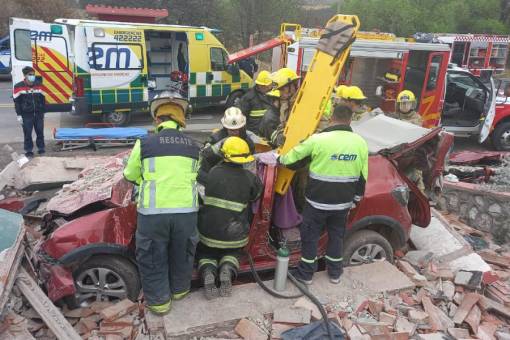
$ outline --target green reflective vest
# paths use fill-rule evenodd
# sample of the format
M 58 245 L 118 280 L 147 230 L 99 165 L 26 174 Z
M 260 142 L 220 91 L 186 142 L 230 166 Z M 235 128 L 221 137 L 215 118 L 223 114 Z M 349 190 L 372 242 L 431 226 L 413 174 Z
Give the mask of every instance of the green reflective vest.
M 172 121 L 168 121 L 159 125 L 157 129 L 158 133 L 136 142 L 124 170 L 124 177 L 129 181 L 139 185 L 138 206 L 138 212 L 145 215 L 169 213 L 186 213 L 198 211 L 198 200 L 196 182 L 199 163 L 199 149 L 195 141 L 178 130 L 178 124 Z

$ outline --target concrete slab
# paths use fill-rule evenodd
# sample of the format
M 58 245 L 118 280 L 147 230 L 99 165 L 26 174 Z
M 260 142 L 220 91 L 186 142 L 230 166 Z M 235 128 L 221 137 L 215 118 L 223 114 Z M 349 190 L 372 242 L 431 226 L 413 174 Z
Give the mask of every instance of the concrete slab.
M 259 317 L 265 314 L 272 313 L 275 309 L 293 305 L 298 299 L 280 299 L 273 297 L 264 291 L 255 282 L 234 287 L 232 296 L 228 298 L 220 298 L 210 301 L 206 300 L 201 289 L 192 293 L 182 301 L 175 301 L 171 313 L 164 317 L 165 329 L 168 337 L 177 337 L 185 335 L 192 335 L 202 327 L 213 324 L 217 324 L 252 316 Z M 378 293 L 403 290 L 414 288 L 414 284 L 394 266 L 384 261 L 365 265 L 345 268 L 340 284 L 335 285 L 330 283 L 325 272 L 315 273 L 313 285 L 309 289 L 323 304 L 352 299 L 356 305 L 368 297 Z M 298 290 L 288 281 L 286 294 L 295 294 Z M 272 281 L 267 281 L 266 285 L 272 288 Z

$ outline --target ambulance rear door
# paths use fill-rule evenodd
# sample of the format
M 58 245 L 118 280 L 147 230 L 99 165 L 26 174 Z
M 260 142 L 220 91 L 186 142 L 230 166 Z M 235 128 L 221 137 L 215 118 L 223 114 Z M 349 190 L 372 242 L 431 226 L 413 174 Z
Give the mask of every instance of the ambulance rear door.
M 10 29 L 12 75 L 13 85 L 23 80 L 22 69 L 27 66 L 33 67 L 42 82 L 42 89 L 45 96 L 48 111 L 70 111 L 70 100 L 72 93 L 72 81 L 73 77 L 72 54 L 69 37 L 68 28 L 64 25 L 34 20 L 11 18 Z

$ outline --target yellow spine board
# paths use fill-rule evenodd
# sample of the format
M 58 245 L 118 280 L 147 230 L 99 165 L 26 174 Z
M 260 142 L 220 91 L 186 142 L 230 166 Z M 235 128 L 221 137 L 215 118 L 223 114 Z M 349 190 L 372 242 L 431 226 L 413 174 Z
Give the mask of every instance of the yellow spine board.
M 285 139 L 285 143 L 279 150 L 279 154 L 285 154 L 296 145 L 307 138 L 315 132 L 325 108 L 325 104 L 331 95 L 342 70 L 349 56 L 350 50 L 350 45 L 335 60 L 334 56 L 317 49 L 299 90 L 297 97 L 290 114 L 284 131 Z M 275 190 L 277 193 L 282 195 L 286 193 L 295 172 L 283 167 L 279 167 L 278 172 Z M 337 15 L 328 21 L 327 25 L 339 22 L 353 25 L 353 37 L 358 30 L 360 25 L 357 16 L 347 15 Z

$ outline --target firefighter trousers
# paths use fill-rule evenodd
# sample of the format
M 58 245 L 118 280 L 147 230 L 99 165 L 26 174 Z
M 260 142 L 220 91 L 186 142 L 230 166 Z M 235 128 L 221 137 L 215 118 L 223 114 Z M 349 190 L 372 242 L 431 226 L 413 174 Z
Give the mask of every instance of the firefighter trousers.
M 315 271 L 317 270 L 317 255 L 319 239 L 325 227 L 328 233 L 328 239 L 326 253 L 326 263 L 329 276 L 336 279 L 343 273 L 343 260 L 342 256 L 343 250 L 343 240 L 348 212 L 350 210 L 337 210 L 329 211 L 316 209 L 306 201 L 303 212 L 303 221 L 300 228 L 301 242 L 301 259 L 298 266 L 299 275 L 306 280 L 311 280 Z
M 173 295 L 185 293 L 190 289 L 196 246 L 199 240 L 197 228 L 197 213 L 188 213 L 145 215 L 139 213 L 137 221 L 136 242 L 136 257 L 141 278 L 142 286 L 146 303 L 150 306 L 161 305 L 169 302 Z
M 243 248 L 228 248 L 224 249 L 216 248 L 209 247 L 201 243 L 198 243 L 197 250 L 198 268 L 201 273 L 205 270 L 210 269 L 216 274 L 217 270 L 223 266 L 227 264 L 233 272 L 233 277 L 237 276 L 237 272 L 239 269 L 239 261 L 241 257 Z

